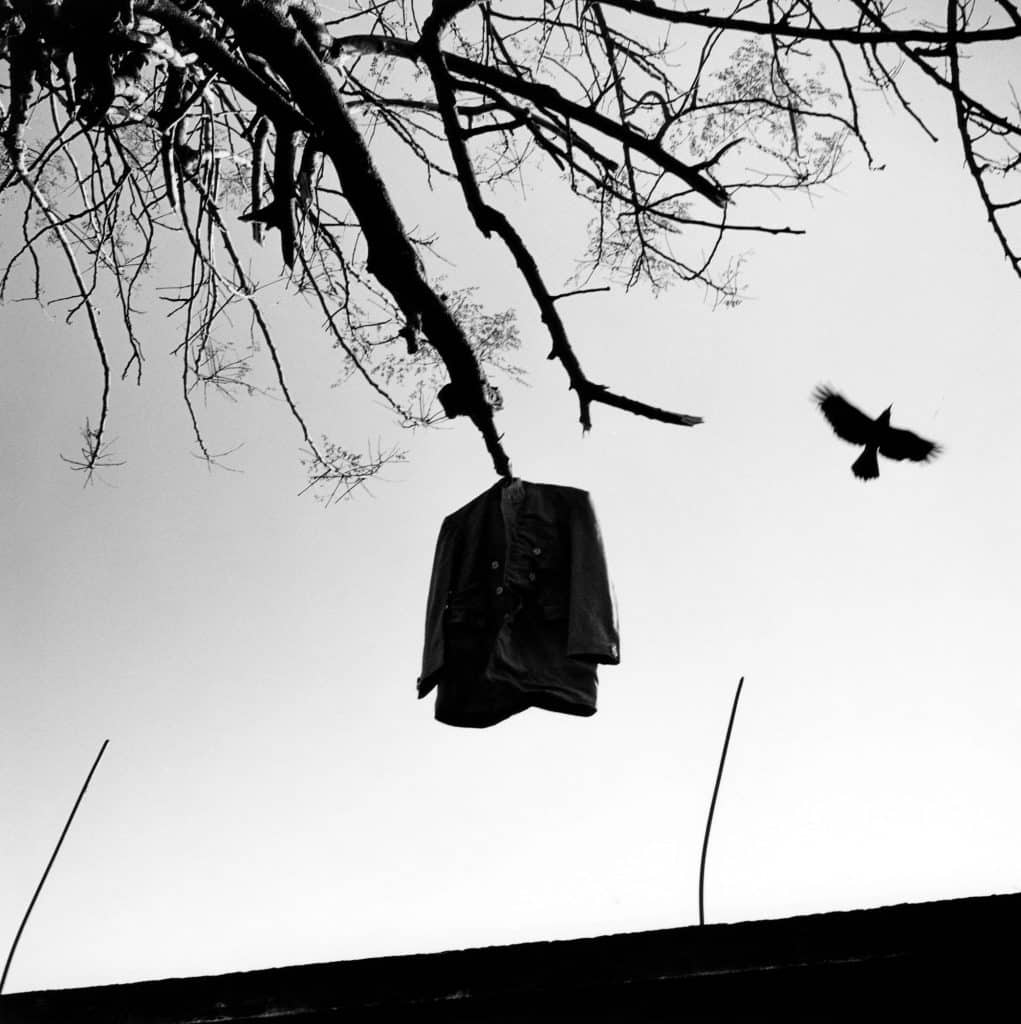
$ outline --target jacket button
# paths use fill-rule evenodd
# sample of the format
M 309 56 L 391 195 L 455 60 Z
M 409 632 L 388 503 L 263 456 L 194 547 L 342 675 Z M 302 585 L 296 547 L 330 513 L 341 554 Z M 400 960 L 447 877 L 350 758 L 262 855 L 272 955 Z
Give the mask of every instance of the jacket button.
M 535 555 L 539 555 L 543 552 L 542 551 L 541 547 L 537 546 L 532 548 L 532 553 Z
M 498 595 L 498 596 L 503 594 L 504 590 L 503 586 L 497 586 L 495 590 L 496 595 Z

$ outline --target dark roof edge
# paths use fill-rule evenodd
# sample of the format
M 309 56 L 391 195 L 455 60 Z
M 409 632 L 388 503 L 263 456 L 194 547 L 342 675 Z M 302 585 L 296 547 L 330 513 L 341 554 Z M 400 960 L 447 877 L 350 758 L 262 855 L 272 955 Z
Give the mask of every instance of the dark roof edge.
M 115 1009 L 131 1008 L 132 1019 L 150 1021 L 252 1020 L 270 1016 L 309 1017 L 321 1012 L 443 1003 L 453 1000 L 521 999 L 530 994 L 618 989 L 767 972 L 804 971 L 858 964 L 962 962 L 1008 954 L 997 945 L 1005 927 L 1021 920 L 1021 894 L 1004 894 L 740 922 L 466 949 L 260 969 L 216 975 L 20 993 L 2 997 L 2 1010 L 15 1021 L 62 1021 L 113 1018 Z

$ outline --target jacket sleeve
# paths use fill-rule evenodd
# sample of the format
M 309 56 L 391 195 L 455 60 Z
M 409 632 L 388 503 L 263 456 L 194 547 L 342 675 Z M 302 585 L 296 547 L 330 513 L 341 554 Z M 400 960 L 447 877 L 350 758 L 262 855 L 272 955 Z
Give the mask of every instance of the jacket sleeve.
M 429 587 L 426 611 L 422 669 L 417 685 L 419 698 L 425 697 L 435 686 L 444 663 L 444 620 L 452 572 L 455 529 L 449 516 L 442 524 L 437 541 Z
M 570 538 L 570 580 L 567 655 L 581 660 L 614 665 L 619 663 L 619 638 L 615 602 L 607 568 L 601 535 L 590 497 L 586 492 L 579 492 L 579 500 L 572 502 L 569 528 Z

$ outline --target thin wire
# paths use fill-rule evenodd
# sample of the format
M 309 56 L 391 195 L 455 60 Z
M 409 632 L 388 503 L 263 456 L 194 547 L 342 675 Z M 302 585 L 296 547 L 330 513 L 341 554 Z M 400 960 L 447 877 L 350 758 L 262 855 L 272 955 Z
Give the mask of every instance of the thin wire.
M 109 742 L 108 738 L 103 743 L 87 776 L 47 865 L 33 895 L 16 934 L 8 955 L 0 981 L 0 993 L 2 993 L 14 955 L 23 931 L 54 862 L 100 760 Z
M 699 903 L 699 924 L 704 926 L 704 884 L 707 853 L 710 832 L 719 789 L 739 699 L 744 681 L 743 675 L 739 681 L 734 698 L 721 755 L 718 771 L 710 805 L 705 831 L 700 864 L 698 897 Z

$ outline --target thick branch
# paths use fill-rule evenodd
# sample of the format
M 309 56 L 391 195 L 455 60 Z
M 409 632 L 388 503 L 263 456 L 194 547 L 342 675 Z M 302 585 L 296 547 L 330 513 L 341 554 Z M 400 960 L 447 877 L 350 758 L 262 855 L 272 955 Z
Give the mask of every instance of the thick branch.
M 653 140 L 595 111 L 570 100 L 552 86 L 525 80 L 458 55 L 442 52 L 443 61 L 448 71 L 461 77 L 485 83 L 508 94 L 524 99 L 538 107 L 554 111 L 574 122 L 585 125 L 635 150 L 684 182 L 694 191 L 721 207 L 727 203 L 729 197 L 724 189 L 666 151 Z M 373 36 L 350 36 L 336 40 L 331 52 L 334 58 L 347 50 L 364 53 L 384 53 L 416 61 L 425 57 L 420 46 L 407 41 Z
M 702 11 L 689 12 L 658 7 L 652 0 L 600 0 L 605 4 L 627 12 L 658 20 L 707 28 L 802 40 L 814 39 L 830 42 L 844 42 L 865 46 L 913 42 L 939 44 L 946 44 L 949 36 L 944 32 L 922 29 L 890 30 L 865 30 L 855 27 L 812 27 L 779 22 L 761 22 L 726 16 L 715 16 Z M 1021 37 L 1021 25 L 961 32 L 957 37 L 957 42 L 962 44 L 1012 40 Z
M 449 19 L 470 4 L 470 0 L 437 5 L 423 26 L 421 52 L 432 78 L 444 126 L 467 207 L 481 233 L 486 237 L 495 232 L 509 249 L 536 302 L 553 341 L 550 357 L 560 360 L 578 397 L 580 409 L 580 421 L 585 432 L 591 428 L 590 404 L 594 401 L 616 406 L 636 414 L 680 425 L 690 426 L 702 422 L 700 417 L 668 412 L 612 393 L 587 379 L 568 339 L 565 327 L 534 258 L 520 235 L 504 214 L 483 200 L 464 140 L 464 134 L 457 118 L 454 88 L 440 48 L 440 35 Z
M 978 190 L 994 233 L 1015 274 L 1021 277 L 1021 257 L 1012 248 L 1000 223 L 1000 219 L 997 215 L 997 207 L 994 203 L 985 184 L 982 170 L 977 161 L 969 130 L 969 118 L 960 84 L 957 20 L 957 0 L 948 0 L 947 11 L 947 34 L 950 41 L 947 48 L 950 68 L 950 80 L 958 131 L 961 138 L 966 164 Z
M 286 83 L 299 109 L 308 114 L 319 143 L 334 165 L 345 197 L 357 217 L 368 246 L 367 268 L 393 296 L 409 320 L 421 324 L 425 335 L 443 359 L 452 381 L 468 406 L 468 414 L 482 435 L 498 475 L 510 476 L 510 464 L 495 426 L 492 409 L 486 397 L 481 370 L 466 334 L 430 283 L 362 136 L 355 125 L 332 77 L 302 36 L 275 11 L 239 0 L 212 0 L 214 6 L 244 38 L 256 42 L 274 72 Z
M 135 6 L 137 14 L 144 14 L 164 25 L 182 42 L 187 43 L 201 59 L 276 123 L 290 126 L 296 129 L 309 130 L 309 119 L 274 88 L 243 64 L 236 60 L 229 50 L 170 0 L 136 0 Z

